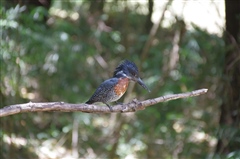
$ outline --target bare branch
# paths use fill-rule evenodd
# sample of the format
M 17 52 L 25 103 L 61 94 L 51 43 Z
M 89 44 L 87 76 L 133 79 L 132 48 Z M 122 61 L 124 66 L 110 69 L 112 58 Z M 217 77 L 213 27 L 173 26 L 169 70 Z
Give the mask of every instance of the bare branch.
M 113 107 L 113 111 L 111 112 L 107 106 L 102 106 L 83 104 L 73 104 L 61 102 L 36 103 L 28 102 L 30 103 L 12 105 L 4 107 L 5 108 L 0 109 L 0 117 L 2 117 L 20 113 L 27 112 L 38 112 L 51 111 L 72 112 L 79 111 L 89 113 L 107 113 L 119 112 L 123 113 L 128 112 L 133 112 L 138 110 L 142 110 L 149 106 L 162 102 L 164 102 L 181 98 L 184 98 L 196 96 L 203 94 L 204 94 L 209 90 L 207 89 L 201 89 L 190 92 L 175 94 L 167 95 L 152 99 L 150 99 L 143 101 L 139 101 L 136 99 L 129 103 L 123 104 L 114 105 Z
M 165 13 L 172 2 L 174 0 L 171 0 L 167 2 L 163 9 L 163 11 L 160 17 L 159 18 L 159 19 L 152 27 L 150 31 L 148 39 L 145 44 L 141 54 L 141 59 L 146 59 L 147 54 L 152 44 L 153 39 L 154 41 L 154 37 L 155 37 L 158 30 L 161 24 L 164 19 L 164 17 Z

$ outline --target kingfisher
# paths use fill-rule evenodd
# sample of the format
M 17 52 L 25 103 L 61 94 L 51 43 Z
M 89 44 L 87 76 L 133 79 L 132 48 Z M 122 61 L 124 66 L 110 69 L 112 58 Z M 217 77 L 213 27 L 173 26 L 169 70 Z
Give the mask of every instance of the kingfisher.
M 114 102 L 120 99 L 126 91 L 128 87 L 130 80 L 136 82 L 144 88 L 150 92 L 150 91 L 139 76 L 139 72 L 137 66 L 132 62 L 128 60 L 124 60 L 121 64 L 118 65 L 113 74 L 113 77 L 104 81 L 96 90 L 89 100 L 85 103 L 88 104 L 92 104 L 97 102 L 101 102 L 107 105 L 112 112 L 112 107 L 107 103 Z

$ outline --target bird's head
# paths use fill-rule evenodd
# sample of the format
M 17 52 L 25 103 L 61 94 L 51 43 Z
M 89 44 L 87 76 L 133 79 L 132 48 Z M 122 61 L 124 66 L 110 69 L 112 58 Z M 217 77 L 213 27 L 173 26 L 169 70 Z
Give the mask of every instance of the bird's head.
M 135 82 L 136 82 L 142 86 L 142 87 L 150 92 L 150 91 L 146 85 L 144 83 L 139 76 L 139 72 L 137 66 L 135 65 L 136 64 L 130 61 L 126 60 L 124 61 L 120 64 L 117 67 L 114 72 L 114 75 L 113 76 L 118 78 L 121 77 L 125 77 Z

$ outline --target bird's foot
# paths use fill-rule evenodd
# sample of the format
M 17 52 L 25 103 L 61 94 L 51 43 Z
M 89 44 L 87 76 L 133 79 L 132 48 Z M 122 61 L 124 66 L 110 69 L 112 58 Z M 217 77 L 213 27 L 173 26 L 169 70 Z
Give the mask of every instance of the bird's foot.
M 104 103 L 107 105 L 111 112 L 113 112 L 112 106 L 108 105 L 110 104 Z
M 123 103 L 121 102 L 115 101 L 115 104 L 123 105 Z

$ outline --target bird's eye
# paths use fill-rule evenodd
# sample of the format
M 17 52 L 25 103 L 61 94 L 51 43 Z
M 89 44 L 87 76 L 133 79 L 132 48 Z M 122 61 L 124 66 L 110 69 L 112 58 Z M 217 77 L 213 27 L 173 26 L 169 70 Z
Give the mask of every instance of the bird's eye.
M 131 70 L 131 75 L 134 76 L 136 75 L 136 73 L 132 71 Z
M 132 76 L 137 77 L 137 74 L 135 73 L 132 74 L 134 75 Z
M 137 77 L 138 75 L 135 70 L 131 69 L 129 69 L 129 71 L 132 76 Z

